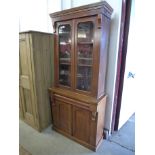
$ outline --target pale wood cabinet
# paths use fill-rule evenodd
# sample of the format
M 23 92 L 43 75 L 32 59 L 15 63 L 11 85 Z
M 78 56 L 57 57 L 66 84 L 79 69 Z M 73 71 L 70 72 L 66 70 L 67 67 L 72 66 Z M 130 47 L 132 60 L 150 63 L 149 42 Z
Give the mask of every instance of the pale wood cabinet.
M 65 10 L 51 14 L 54 32 L 54 66 L 55 70 L 54 75 L 55 79 L 54 82 L 54 86 L 49 89 L 50 91 L 52 109 L 53 123 L 53 129 L 63 134 L 85 146 L 95 151 L 99 146 L 103 139 L 104 119 L 106 100 L 107 97 L 105 91 L 106 79 L 106 74 L 108 50 L 108 46 L 110 26 L 111 15 L 113 10 L 107 2 L 103 1 L 97 3 Z
M 19 117 L 34 128 L 40 131 L 45 128 L 51 124 L 51 118 L 50 101 L 48 92 L 48 88 L 50 87 L 53 82 L 53 67 L 52 69 L 53 63 L 53 35 L 51 34 L 33 31 L 29 31 L 25 32 L 21 32 L 19 35 L 19 62 L 20 66 L 19 85 L 19 93 L 20 97 L 19 102 Z

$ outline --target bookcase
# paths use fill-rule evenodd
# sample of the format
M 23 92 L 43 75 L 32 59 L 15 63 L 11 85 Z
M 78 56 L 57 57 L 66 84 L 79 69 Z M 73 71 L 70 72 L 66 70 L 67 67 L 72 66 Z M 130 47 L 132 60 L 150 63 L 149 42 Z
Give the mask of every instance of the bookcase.
M 54 86 L 49 89 L 50 93 L 52 109 L 53 129 L 89 148 L 95 151 L 103 140 L 104 118 L 106 104 L 106 100 L 107 96 L 105 92 L 106 72 L 107 65 L 108 47 L 109 36 L 111 15 L 113 10 L 107 2 L 103 1 L 96 3 L 92 4 L 74 8 L 50 14 L 52 21 L 54 32 L 54 70 L 55 68 L 54 77 Z

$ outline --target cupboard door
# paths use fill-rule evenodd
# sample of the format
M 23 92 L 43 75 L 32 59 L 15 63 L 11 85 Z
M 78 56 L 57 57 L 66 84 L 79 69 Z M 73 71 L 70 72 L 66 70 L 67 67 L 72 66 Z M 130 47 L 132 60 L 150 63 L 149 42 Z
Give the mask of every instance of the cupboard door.
M 57 73 L 56 73 L 58 77 L 57 76 L 58 81 L 58 85 L 64 86 L 67 87 L 72 87 L 72 73 L 73 67 L 72 69 L 73 55 L 73 38 L 72 34 L 73 36 L 72 30 L 73 32 L 72 22 L 70 21 L 66 21 L 68 22 L 59 22 L 57 25 L 57 43 L 59 43 L 55 46 L 57 46 L 57 54 L 56 56 L 58 60 L 57 65 L 59 68 Z
M 94 44 L 95 22 L 95 18 L 91 17 L 93 18 L 89 18 L 79 19 L 75 20 L 75 60 L 75 86 L 77 90 L 88 91 L 86 92 L 91 92 L 92 88 L 93 76 L 93 56 L 95 51 L 94 50 Z
M 59 105 L 59 126 L 60 124 L 59 128 L 63 131 L 67 133 L 71 134 L 71 105 L 63 102 L 60 102 Z
M 81 108 L 75 107 L 73 107 L 73 136 L 80 140 L 84 141 L 85 142 L 89 143 L 90 139 L 90 112 L 87 110 Z
M 62 131 L 67 132 L 65 133 L 71 134 L 71 122 L 72 124 L 71 119 L 71 105 L 67 103 L 60 101 L 56 99 L 54 102 L 55 102 L 52 107 L 53 121 L 54 126 L 61 130 Z
M 59 128 L 59 104 L 52 103 L 52 117 L 53 121 L 51 122 L 53 122 L 53 126 L 57 128 Z M 54 100 L 54 102 L 55 102 L 55 101 Z
M 31 68 L 30 52 L 30 48 L 27 43 L 29 42 L 29 37 L 26 35 L 24 34 L 20 36 L 24 38 L 21 38 L 20 41 L 20 47 L 19 51 L 20 59 L 20 78 L 19 76 L 20 82 L 19 81 L 20 91 L 20 107 L 23 113 L 23 119 L 29 124 L 33 126 L 35 126 L 35 118 L 34 105 L 35 103 L 33 102 L 32 85 L 31 80 L 30 80 L 32 75 Z

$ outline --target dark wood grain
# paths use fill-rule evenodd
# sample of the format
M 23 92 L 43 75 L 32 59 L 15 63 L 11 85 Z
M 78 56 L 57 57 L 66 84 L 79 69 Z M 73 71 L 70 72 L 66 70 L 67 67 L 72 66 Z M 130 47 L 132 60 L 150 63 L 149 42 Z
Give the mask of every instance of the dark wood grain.
M 81 109 L 83 108 L 79 108 L 75 106 L 73 108 L 73 121 L 74 119 L 73 124 L 73 136 L 76 137 L 76 138 L 86 142 L 89 143 L 90 131 L 90 117 L 91 113 L 87 110 Z

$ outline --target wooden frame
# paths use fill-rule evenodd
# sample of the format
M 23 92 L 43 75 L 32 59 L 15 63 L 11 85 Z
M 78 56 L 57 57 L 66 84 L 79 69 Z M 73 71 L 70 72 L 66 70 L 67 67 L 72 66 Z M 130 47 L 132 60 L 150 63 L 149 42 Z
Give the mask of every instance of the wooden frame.
M 54 58 L 55 58 L 54 60 L 57 67 L 57 69 L 55 69 L 55 86 L 58 87 L 70 89 L 73 89 L 74 80 L 73 76 L 74 78 L 73 74 L 74 76 L 74 68 L 73 70 L 74 64 L 74 60 L 73 62 L 74 58 L 73 60 L 74 56 L 74 52 L 73 53 L 72 51 L 74 51 L 74 39 L 73 33 L 74 29 L 73 31 L 74 25 L 73 27 L 73 23 L 70 19 L 70 21 L 60 22 L 57 23 L 56 31 L 55 40 L 56 40 L 55 47 L 55 51 L 58 51 L 58 52 L 55 52 Z M 71 27 L 71 42 L 73 42 L 71 48 L 71 75 L 70 74 L 71 78 L 71 84 L 70 88 L 69 86 L 64 86 L 58 83 L 59 79 L 59 44 L 58 45 L 59 39 L 58 35 L 59 37 L 58 30 L 59 26 L 61 26 L 62 25 L 70 25 Z
M 93 44 L 93 48 L 92 55 L 93 53 L 92 60 L 93 60 L 92 67 L 92 74 L 91 85 L 91 89 L 90 91 L 86 91 L 80 90 L 76 88 L 77 82 L 76 76 L 77 74 L 77 66 L 75 66 L 75 75 L 74 73 L 75 81 L 75 85 L 74 90 L 77 92 L 84 94 L 86 94 L 94 96 L 96 95 L 94 91 L 95 90 L 97 90 L 95 89 L 97 88 L 93 89 L 94 87 L 94 83 L 98 82 L 95 80 L 98 80 L 98 76 L 95 76 L 94 72 L 95 66 L 95 60 L 99 61 L 98 60 L 98 58 L 96 52 L 99 52 L 94 50 L 96 49 L 95 46 L 96 48 L 96 43 L 95 39 L 96 40 L 95 36 L 96 28 L 97 28 L 95 22 L 96 24 L 96 17 L 88 17 L 90 18 L 86 17 L 88 18 L 76 19 L 75 22 L 75 52 L 74 50 L 75 54 L 75 65 L 78 64 L 77 61 L 77 37 L 78 39 L 77 34 L 77 28 L 79 23 L 90 22 L 92 22 L 94 27 L 93 30 L 94 31 L 93 34 L 94 41 Z

